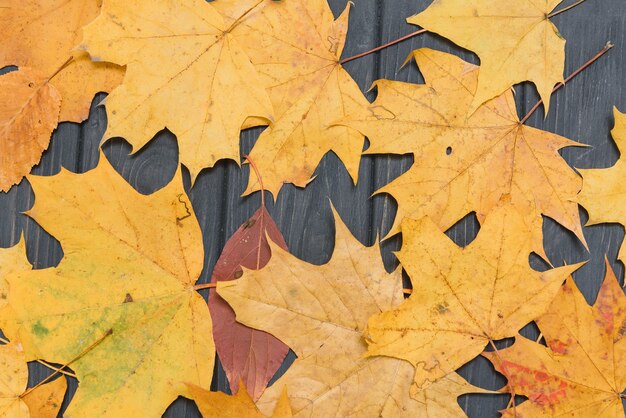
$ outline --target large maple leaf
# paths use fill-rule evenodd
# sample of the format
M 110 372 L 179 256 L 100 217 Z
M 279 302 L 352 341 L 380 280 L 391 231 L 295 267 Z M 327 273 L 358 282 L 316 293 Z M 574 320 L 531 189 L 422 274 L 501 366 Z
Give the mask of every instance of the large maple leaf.
M 483 105 L 471 116 L 467 118 L 467 111 L 474 98 L 473 93 L 479 78 L 479 68 L 452 55 L 421 48 L 412 53 L 427 83 L 420 85 L 384 80 L 376 82 L 379 91 L 377 99 L 365 112 L 348 118 L 346 123 L 359 129 L 371 140 L 371 146 L 366 153 L 413 153 L 415 162 L 409 171 L 378 191 L 391 194 L 398 202 L 398 212 L 392 232 L 397 232 L 403 217 L 418 219 L 427 215 L 443 229 L 447 229 L 468 213 L 474 211 L 480 221 L 497 205 L 502 197 L 508 195 L 513 205 L 526 216 L 535 234 L 535 251 L 541 252 L 542 214 L 549 216 L 574 233 L 584 243 L 577 205 L 572 201 L 581 187 L 581 179 L 558 153 L 562 148 L 579 144 L 560 136 L 520 124 L 512 93 L 508 92 Z
M 169 404 L 185 390 L 184 381 L 206 388 L 210 386 L 214 363 L 215 349 L 212 339 L 211 320 L 205 300 L 192 288 L 204 265 L 201 230 L 183 188 L 180 169 L 168 186 L 149 196 L 139 194 L 114 170 L 102 154 L 95 170 L 79 175 L 64 171 L 53 177 L 29 177 L 36 196 L 35 206 L 27 213 L 61 242 L 65 254 L 58 267 L 9 275 L 9 305 L 13 312 L 14 321 L 6 326 L 7 335 L 20 339 L 29 359 L 42 358 L 60 364 L 70 363 L 81 383 L 66 415 L 78 417 L 160 416 Z
M 366 333 L 369 345 L 368 356 L 391 356 L 410 361 L 416 368 L 415 383 L 418 388 L 428 387 L 431 383 L 455 370 L 482 352 L 490 342 L 515 335 L 523 326 L 545 312 L 566 277 L 580 266 L 575 265 L 552 269 L 542 273 L 531 269 L 528 261 L 532 241 L 528 226 L 516 211 L 506 204 L 488 216 L 476 239 L 462 250 L 457 246 L 426 217 L 418 221 L 406 219 L 402 224 L 403 246 L 397 257 L 413 282 L 413 292 L 405 302 L 395 309 L 372 317 L 369 321 Z
M 368 348 L 362 336 L 369 317 L 398 305 L 403 299 L 400 269 L 389 275 L 384 269 L 377 246 L 363 247 L 336 216 L 336 242 L 332 259 L 323 266 L 312 266 L 298 259 L 271 243 L 272 257 L 266 267 L 260 270 L 244 270 L 243 277 L 235 281 L 218 283 L 218 293 L 234 308 L 239 322 L 271 333 L 291 347 L 299 357 L 288 370 L 274 385 L 267 389 L 257 403 L 262 412 L 270 413 L 279 398 L 283 387 L 287 386 L 294 416 L 383 416 L 388 417 L 425 415 L 432 402 L 453 402 L 459 394 L 458 377 L 452 376 L 428 396 L 414 394 L 420 401 L 411 398 L 409 390 L 414 370 L 408 362 L 387 357 L 363 358 Z M 463 415 L 457 404 L 452 410 L 458 415 Z
M 421 26 L 430 31 L 435 32 L 451 40 L 460 46 L 475 52 L 481 60 L 481 70 L 477 86 L 471 91 L 475 94 L 470 107 L 470 112 L 474 111 L 485 102 L 503 93 L 515 84 L 528 80 L 532 81 L 536 86 L 545 106 L 547 114 L 551 94 L 555 84 L 562 82 L 565 58 L 565 41 L 550 20 L 549 13 L 563 0 L 544 0 L 540 1 L 526 0 L 495 1 L 489 0 L 435 0 L 426 10 L 415 16 L 409 18 L 408 22 Z
M 289 352 L 289 347 L 270 334 L 263 331 L 255 330 L 237 322 L 234 311 L 214 290 L 209 295 L 208 303 L 213 322 L 213 334 L 218 356 L 228 378 L 231 393 L 238 393 L 240 380 L 244 382 L 247 389 L 255 400 L 259 398 Z M 242 274 L 242 266 L 251 269 L 259 269 L 265 266 L 271 257 L 268 238 L 287 251 L 285 240 L 264 205 L 258 210 L 239 228 L 227 242 L 215 266 L 211 279 L 212 283 L 223 281 L 234 280 Z
M 0 345 L 0 367 L 2 371 L 0 375 L 0 416 L 8 418 L 54 418 L 58 416 L 67 387 L 66 379 L 62 377 L 48 383 L 27 390 L 28 376 L 28 367 L 26 361 L 26 357 L 21 345 L 17 342 L 11 342 L 7 344 Z
M 339 18 L 335 20 L 326 0 L 293 0 L 281 2 L 270 0 L 217 0 L 216 6 L 231 22 L 255 4 L 259 4 L 232 32 L 250 57 L 268 90 L 275 112 L 276 120 L 261 136 L 250 154 L 261 171 L 265 187 L 276 196 L 284 182 L 303 187 L 308 183 L 321 158 L 331 150 L 342 160 L 353 180 L 357 180 L 360 157 L 364 142 L 361 133 L 344 126 L 335 126 L 334 121 L 369 105 L 357 85 L 339 62 L 343 49 L 348 28 L 349 5 Z M 260 188 L 252 175 L 248 185 L 247 194 Z
M 583 187 L 575 200 L 588 211 L 589 217 L 586 225 L 592 225 L 602 223 L 618 223 L 626 226 L 626 185 L 623 180 L 626 175 L 626 159 L 620 158 L 614 166 L 608 169 L 578 169 L 583 177 Z M 612 135 L 618 149 L 622 154 L 626 149 L 626 115 L 614 109 L 615 124 Z M 626 261 L 626 246 L 622 245 L 618 256 L 621 261 Z
M 548 347 L 519 336 L 511 347 L 495 353 L 484 353 L 509 381 L 509 385 L 517 394 L 527 396 L 528 400 L 520 405 L 505 411 L 503 416 L 530 417 L 554 417 L 558 416 L 615 418 L 623 417 L 625 413 L 622 401 L 626 387 L 626 298 L 607 260 L 605 278 L 597 298 L 593 306 L 589 306 L 571 278 L 565 284 L 547 312 L 536 320 Z
M 42 154 L 48 147 L 52 132 L 56 128 L 62 101 L 58 91 L 41 73 L 29 68 L 23 68 L 0 77 L 0 191 L 8 191 L 13 185 L 18 184 L 40 160 Z
M 94 95 L 100 91 L 108 92 L 122 81 L 123 68 L 109 63 L 96 63 L 91 61 L 87 54 L 74 49 L 82 40 L 82 27 L 97 17 L 103 0 L 0 0 L 0 25 L 3 31 L 2 49 L 0 47 L 0 68 L 11 65 L 32 67 L 51 80 L 63 99 L 60 112 L 60 120 L 79 122 L 87 118 Z
M 248 57 L 231 33 L 252 10 L 244 10 L 235 22 L 228 24 L 206 0 L 167 0 L 128 2 L 124 0 L 109 0 L 104 3 L 101 16 L 85 28 L 84 47 L 92 57 L 128 66 L 124 81 L 106 100 L 108 115 L 108 128 L 104 138 L 125 137 L 137 151 L 165 127 L 178 137 L 181 162 L 187 166 L 194 180 L 201 169 L 213 166 L 218 160 L 227 158 L 239 161 L 239 145 L 240 131 L 247 118 L 253 116 L 263 118 L 266 125 L 271 120 L 271 104 L 263 84 Z

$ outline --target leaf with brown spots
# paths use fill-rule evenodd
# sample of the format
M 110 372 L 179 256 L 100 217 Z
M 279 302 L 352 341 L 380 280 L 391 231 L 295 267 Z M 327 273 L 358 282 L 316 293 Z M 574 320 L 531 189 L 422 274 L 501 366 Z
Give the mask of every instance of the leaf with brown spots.
M 615 418 L 623 417 L 625 413 L 622 402 L 626 388 L 626 298 L 607 260 L 605 278 L 594 305 L 590 307 L 570 277 L 546 313 L 536 320 L 548 347 L 519 336 L 510 348 L 499 351 L 498 355 L 491 353 L 484 354 L 509 381 L 509 385 L 517 394 L 526 396 L 529 400 L 504 412 L 504 416 L 531 417 L 554 417 L 558 416 Z
M 526 324 L 545 312 L 566 277 L 580 266 L 575 265 L 552 269 L 542 273 L 531 269 L 528 260 L 531 249 L 531 235 L 523 217 L 508 204 L 504 204 L 487 217 L 476 239 L 466 247 L 461 249 L 442 233 L 430 219 L 424 218 L 418 221 L 406 219 L 402 224 L 403 246 L 397 256 L 413 282 L 413 292 L 405 302 L 393 310 L 376 315 L 369 320 L 366 333 L 369 348 L 367 354 L 371 356 L 391 356 L 409 361 L 416 367 L 415 382 L 417 388 L 426 388 L 433 382 L 455 370 L 482 352 L 490 342 L 515 335 Z
M 271 334 L 250 328 L 236 321 L 234 310 L 214 291 L 210 291 L 208 303 L 213 322 L 213 334 L 218 356 L 229 380 L 231 393 L 238 393 L 240 379 L 244 382 L 246 388 L 255 400 L 259 398 L 287 355 L 289 348 Z M 226 244 L 210 278 L 212 283 L 237 279 L 242 275 L 242 267 L 257 270 L 264 267 L 270 259 L 271 253 L 268 238 L 276 245 L 286 251 L 287 247 L 283 237 L 267 210 L 263 205 L 259 210 L 236 231 Z
M 0 76 L 0 191 L 7 191 L 14 185 L 19 183 L 40 160 L 43 151 L 47 149 L 53 132 L 57 125 L 61 103 L 61 96 L 55 87 L 49 83 L 45 76 L 37 71 L 29 68 L 22 69 Z

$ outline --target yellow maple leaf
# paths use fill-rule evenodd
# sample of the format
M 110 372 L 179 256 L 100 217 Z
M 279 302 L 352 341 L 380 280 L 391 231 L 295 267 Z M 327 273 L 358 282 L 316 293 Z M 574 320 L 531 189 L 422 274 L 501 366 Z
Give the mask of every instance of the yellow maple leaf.
M 28 376 L 28 369 L 24 352 L 19 343 L 11 342 L 0 346 L 0 403 L 0 416 L 10 418 L 56 418 L 60 410 L 67 386 L 66 381 L 63 377 L 37 387 L 31 390 L 27 390 Z
M 571 231 L 584 243 L 577 205 L 573 201 L 581 186 L 581 179 L 558 153 L 562 148 L 579 144 L 557 135 L 520 124 L 512 93 L 508 92 L 483 105 L 471 116 L 467 118 L 467 111 L 474 97 L 472 93 L 478 81 L 479 68 L 452 55 L 427 49 L 420 49 L 412 53 L 426 81 L 424 85 L 382 80 L 377 82 L 379 92 L 377 98 L 366 111 L 346 118 L 345 123 L 358 129 L 370 139 L 371 146 L 366 153 L 413 153 L 415 161 L 409 171 L 378 191 L 391 194 L 398 202 L 398 213 L 391 233 L 398 232 L 401 221 L 406 217 L 417 219 L 428 216 L 442 229 L 447 229 L 468 213 L 475 211 L 480 222 L 497 206 L 504 196 L 508 196 L 519 212 L 524 214 L 533 230 L 535 243 L 533 250 L 542 253 L 542 214 L 552 218 Z
M 61 97 L 57 89 L 49 83 L 46 77 L 34 69 L 25 68 L 0 76 L 0 191 L 7 191 L 14 185 L 19 183 L 40 160 L 42 154 L 48 147 L 52 132 L 57 126 L 61 102 Z
M 344 126 L 338 126 L 333 123 L 360 108 L 366 107 L 368 103 L 356 83 L 339 63 L 348 30 L 349 5 L 336 21 L 326 0 L 293 0 L 281 2 L 270 0 L 220 0 L 214 4 L 231 22 L 255 4 L 255 8 L 233 31 L 233 35 L 240 43 L 252 61 L 269 93 L 275 112 L 275 121 L 260 137 L 250 154 L 262 173 L 264 186 L 276 196 L 284 183 L 292 183 L 300 187 L 306 186 L 319 162 L 326 153 L 332 151 L 341 159 L 355 183 L 358 177 L 359 162 L 364 140 L 359 132 Z M 259 190 L 259 185 L 252 173 L 246 193 Z
M 9 287 L 6 279 L 8 276 L 33 269 L 26 256 L 26 249 L 23 237 L 15 246 L 8 248 L 0 248 L 0 328 L 2 328 L 9 314 L 6 310 Z
M 68 416 L 124 417 L 129 416 L 160 416 L 169 404 L 184 391 L 184 381 L 209 388 L 214 365 L 215 348 L 212 339 L 211 320 L 206 303 L 193 287 L 202 269 L 203 251 L 201 231 L 183 188 L 180 169 L 169 185 L 151 195 L 141 195 L 130 186 L 101 154 L 99 166 L 81 176 L 65 171 L 53 177 L 29 176 L 36 198 L 35 206 L 27 213 L 60 242 L 65 255 L 58 267 L 24 272 L 6 277 L 10 288 L 9 305 L 14 314 L 5 331 L 11 337 L 15 336 L 22 342 L 28 359 L 45 359 L 60 364 L 70 363 L 81 384 L 67 412 Z
M 426 416 L 430 402 L 453 403 L 459 395 L 459 377 L 453 376 L 429 393 L 414 392 L 415 399 L 411 398 L 410 391 L 414 369 L 408 362 L 388 357 L 364 358 L 367 347 L 362 335 L 369 317 L 398 305 L 403 299 L 401 273 L 399 269 L 391 275 L 386 272 L 381 261 L 378 246 L 364 248 L 335 215 L 336 242 L 332 260 L 321 266 L 312 266 L 294 257 L 271 242 L 272 257 L 266 267 L 260 270 L 246 270 L 241 278 L 235 281 L 218 283 L 218 293 L 234 308 L 239 322 L 271 333 L 291 347 L 298 357 L 284 375 L 272 386 L 268 388 L 257 402 L 259 409 L 266 414 L 272 411 L 285 385 L 288 389 L 290 402 L 295 417 L 312 416 Z M 456 408 L 450 406 L 448 410 L 455 410 L 455 415 L 463 415 L 457 403 Z M 468 383 L 462 390 L 471 391 Z
M 515 84 L 528 80 L 535 84 L 542 99 L 547 113 L 551 94 L 556 83 L 562 82 L 565 58 L 565 41 L 549 18 L 549 13 L 563 0 L 545 0 L 541 1 L 523 0 L 495 1 L 489 0 L 435 0 L 426 10 L 406 20 L 447 38 L 460 46 L 475 52 L 481 60 L 481 70 L 477 86 L 472 91 L 475 95 L 469 109 L 471 113 L 489 100 L 502 94 Z
M 92 57 L 128 66 L 124 82 L 107 97 L 108 128 L 104 138 L 125 137 L 137 151 L 162 129 L 167 128 L 178 137 L 180 152 L 180 160 L 190 171 L 193 181 L 203 168 L 212 167 L 219 159 L 232 159 L 238 162 L 240 130 L 247 118 L 254 116 L 263 118 L 266 125 L 272 118 L 271 104 L 262 82 L 245 52 L 231 33 L 250 12 L 245 10 L 237 21 L 227 24 L 213 6 L 204 0 L 179 0 L 136 1 L 131 8 L 126 0 L 108 0 L 104 4 L 101 16 L 85 28 L 83 47 Z
M 575 200 L 587 210 L 589 215 L 588 225 L 603 223 L 614 223 L 626 224 L 626 186 L 623 180 L 626 173 L 626 160 L 622 158 L 612 167 L 608 169 L 578 169 L 583 177 L 583 187 Z M 626 149 L 626 115 L 614 108 L 615 124 L 612 134 L 618 149 L 622 154 Z M 626 246 L 622 245 L 618 257 L 622 261 L 626 261 Z
M 401 264 L 413 281 L 413 291 L 410 297 L 396 309 L 376 315 L 369 320 L 366 333 L 369 345 L 368 356 L 384 355 L 408 360 L 416 367 L 415 382 L 417 388 L 428 387 L 431 383 L 455 370 L 482 352 L 490 342 L 515 335 L 523 326 L 545 312 L 566 277 L 581 265 L 575 265 L 552 269 L 541 273 L 530 268 L 528 258 L 531 251 L 531 234 L 522 216 L 506 203 L 488 216 L 476 239 L 462 250 L 439 230 L 437 226 L 426 217 L 418 221 L 407 219 L 402 223 L 403 247 L 397 254 Z
M 571 278 L 565 284 L 547 312 L 536 321 L 546 341 L 548 348 L 518 335 L 512 347 L 493 353 L 485 353 L 499 372 L 509 379 L 509 385 L 517 394 L 527 396 L 528 400 L 522 404 L 504 411 L 503 416 L 512 417 L 554 417 L 558 416 L 615 418 L 624 416 L 623 402 L 626 384 L 626 298 L 607 260 L 605 278 L 597 298 L 593 306 L 589 306 Z
M 211 392 L 193 385 L 187 385 L 188 396 L 195 401 L 202 414 L 203 418 L 265 418 L 266 416 L 259 411 L 249 394 L 243 382 L 240 382 L 240 389 L 236 394 L 231 396 L 221 392 Z M 284 389 L 271 416 L 273 418 L 291 418 L 292 414 L 286 389 Z
M 3 29 L 3 43 L 0 52 L 0 68 L 9 65 L 32 67 L 51 80 L 63 99 L 60 112 L 60 120 L 79 122 L 87 118 L 94 95 L 100 91 L 108 92 L 121 82 L 124 69 L 109 63 L 93 63 L 86 53 L 73 49 L 80 43 L 82 36 L 82 27 L 98 16 L 103 0 L 0 0 L 0 25 Z

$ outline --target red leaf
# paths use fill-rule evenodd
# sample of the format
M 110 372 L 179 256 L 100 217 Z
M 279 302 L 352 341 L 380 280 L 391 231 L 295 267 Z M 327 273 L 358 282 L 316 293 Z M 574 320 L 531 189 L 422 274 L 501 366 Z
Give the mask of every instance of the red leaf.
M 232 393 L 237 393 L 241 378 L 254 401 L 258 399 L 266 388 L 267 384 L 282 363 L 289 350 L 287 346 L 269 333 L 253 329 L 236 322 L 234 310 L 215 291 L 211 291 L 209 297 L 209 307 L 213 322 L 213 334 L 218 355 L 227 375 Z M 241 266 L 250 269 L 260 269 L 267 264 L 271 256 L 267 237 L 287 251 L 287 246 L 276 224 L 263 206 L 247 221 L 239 228 L 226 244 L 213 272 L 211 282 L 234 280 L 242 275 Z

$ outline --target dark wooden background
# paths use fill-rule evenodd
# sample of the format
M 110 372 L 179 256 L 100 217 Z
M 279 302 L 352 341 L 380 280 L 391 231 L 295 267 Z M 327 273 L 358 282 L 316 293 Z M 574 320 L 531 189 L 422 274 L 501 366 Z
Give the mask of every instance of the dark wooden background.
M 613 121 L 613 105 L 626 112 L 626 0 L 589 0 L 580 6 L 552 19 L 567 40 L 565 73 L 570 74 L 611 40 L 617 47 L 552 97 L 551 112 L 545 120 L 541 110 L 528 121 L 529 125 L 560 134 L 593 147 L 566 150 L 561 154 L 574 168 L 610 167 L 620 156 L 609 134 Z M 373 192 L 406 171 L 413 162 L 409 156 L 367 156 L 362 159 L 358 186 L 354 186 L 340 160 L 329 152 L 316 171 L 317 178 L 304 190 L 285 185 L 274 204 L 270 198 L 270 211 L 284 235 L 291 253 L 315 265 L 328 261 L 333 251 L 334 229 L 329 198 L 353 233 L 363 244 L 370 245 L 390 228 L 396 211 L 396 203 L 387 196 L 369 197 Z M 246 185 L 248 167 L 240 168 L 233 161 L 224 161 L 200 174 L 192 189 L 185 170 L 186 187 L 204 234 L 205 266 L 200 282 L 206 282 L 227 239 L 260 206 L 260 193 L 247 198 L 240 197 Z M 591 250 L 591 254 L 567 231 L 547 217 L 544 223 L 546 251 L 554 265 L 590 260 L 573 276 L 590 303 L 594 301 L 604 274 L 603 260 L 606 254 L 621 281 L 625 269 L 615 258 L 625 233 L 620 225 L 602 225 L 585 228 L 585 235 Z M 417 29 L 405 23 L 406 18 L 426 8 L 431 0 L 354 0 L 344 58 L 398 38 Z M 122 139 L 110 140 L 103 148 L 106 156 L 123 176 L 141 193 L 149 194 L 170 182 L 178 163 L 176 137 L 164 130 L 143 149 L 131 156 L 131 146 Z M 62 123 L 53 135 L 51 146 L 34 172 L 39 175 L 54 175 L 63 167 L 75 172 L 84 172 L 96 166 L 99 156 L 98 146 L 106 126 L 106 109 L 96 106 L 103 96 L 95 97 L 89 119 L 82 124 Z M 56 265 L 63 256 L 61 245 L 32 220 L 21 214 L 32 206 L 34 198 L 30 185 L 25 181 L 7 193 L 0 193 L 0 247 L 12 247 L 25 233 L 29 259 L 37 269 Z M 413 49 L 425 46 L 451 52 L 477 64 L 478 58 L 435 35 L 427 34 L 348 64 L 346 68 L 365 93 L 374 80 L 382 78 L 423 83 L 415 63 L 399 68 Z M 508 403 L 507 395 L 463 395 L 458 401 L 470 417 L 492 417 Z M 499 389 L 505 382 L 484 359 L 479 358 L 460 368 L 460 373 L 473 384 L 490 389 Z M 475 238 L 479 228 L 473 214 L 469 215 L 448 231 L 448 235 L 461 246 Z M 516 102 L 521 116 L 538 100 L 534 88 L 527 84 L 516 87 Z M 200 417 L 194 403 L 181 398 L 166 411 L 166 418 Z M 381 244 L 386 265 L 391 270 L 396 262 L 391 252 L 399 248 L 401 239 L 396 237 Z M 250 151 L 261 130 L 257 129 L 242 133 L 242 154 Z M 227 390 L 226 378 L 218 363 L 212 386 L 216 390 Z M 31 385 L 39 381 L 50 372 L 38 365 L 31 365 Z M 336 15 L 346 6 L 347 0 L 329 0 Z M 66 400 L 66 405 L 78 385 L 72 380 Z M 523 331 L 530 336 L 537 335 L 536 327 L 530 325 Z M 292 353 L 283 369 L 295 359 Z M 565 0 L 561 7 L 572 4 L 574 0 Z M 585 211 L 580 211 L 584 223 L 587 218 Z M 373 91 L 367 98 L 374 100 Z

